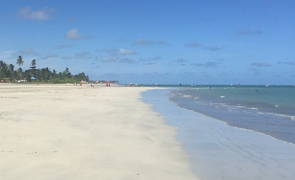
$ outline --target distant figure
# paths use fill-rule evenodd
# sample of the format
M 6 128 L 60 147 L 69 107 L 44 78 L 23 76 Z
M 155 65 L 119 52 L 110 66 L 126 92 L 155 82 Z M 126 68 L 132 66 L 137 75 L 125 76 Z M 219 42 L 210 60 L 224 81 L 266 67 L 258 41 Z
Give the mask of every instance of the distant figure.
M 80 81 L 80 86 L 82 86 L 82 81 Z
M 91 87 L 95 88 L 94 87 L 94 84 L 91 83 Z
M 106 82 L 106 87 L 110 87 L 110 82 Z

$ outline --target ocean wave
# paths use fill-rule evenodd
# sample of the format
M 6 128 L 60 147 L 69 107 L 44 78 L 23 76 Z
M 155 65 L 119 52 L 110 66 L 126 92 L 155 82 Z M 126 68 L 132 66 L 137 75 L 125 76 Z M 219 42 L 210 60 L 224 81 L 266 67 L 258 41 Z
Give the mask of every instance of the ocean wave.
M 290 120 L 295 121 L 295 116 L 283 114 L 270 112 L 265 112 L 259 111 L 256 113 L 263 115 L 271 115 L 285 118 Z
M 187 98 L 194 98 L 192 97 L 194 96 L 185 94 L 183 95 L 182 96 L 182 97 Z
M 244 97 L 235 99 L 236 94 L 230 95 L 223 92 L 218 94 L 216 93 L 212 95 L 211 89 L 210 92 L 203 93 L 197 93 L 194 91 L 182 91 L 181 95 L 177 95 L 172 98 L 179 106 L 187 109 L 195 111 L 225 122 L 231 126 L 245 129 L 249 129 L 258 132 L 263 133 L 284 141 L 295 143 L 295 135 L 294 131 L 295 113 L 292 108 L 294 106 L 288 106 L 281 102 L 268 102 L 260 101 L 260 99 L 249 99 Z

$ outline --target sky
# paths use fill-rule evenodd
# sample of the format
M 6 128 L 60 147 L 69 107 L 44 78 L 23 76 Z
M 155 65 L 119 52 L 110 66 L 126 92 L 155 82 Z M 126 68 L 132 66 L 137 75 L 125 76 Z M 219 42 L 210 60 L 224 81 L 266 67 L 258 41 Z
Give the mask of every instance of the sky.
M 35 58 L 39 67 L 49 67 L 62 72 L 68 66 L 73 73 L 86 72 L 92 80 L 118 80 L 122 83 L 169 84 L 287 84 L 295 85 L 295 0 L 208 0 L 204 1 L 194 0 L 91 0 L 76 1 L 56 0 L 6 0 L 1 2 L 0 11 L 0 60 L 15 64 L 17 57 L 21 55 L 25 61 L 25 67 L 29 66 L 31 60 Z

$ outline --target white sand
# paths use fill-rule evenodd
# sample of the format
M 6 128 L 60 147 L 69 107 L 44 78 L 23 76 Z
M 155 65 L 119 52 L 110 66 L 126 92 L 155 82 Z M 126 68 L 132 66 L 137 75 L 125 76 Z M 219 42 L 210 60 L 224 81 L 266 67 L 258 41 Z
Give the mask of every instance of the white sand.
M 186 156 L 180 145 L 175 138 L 175 129 L 165 124 L 164 120 L 146 104 L 140 100 L 140 93 L 148 88 L 131 88 L 123 87 L 101 88 L 43 85 L 18 86 L 14 85 L 0 85 L 0 180 L 133 180 L 187 180 L 196 179 L 191 172 Z

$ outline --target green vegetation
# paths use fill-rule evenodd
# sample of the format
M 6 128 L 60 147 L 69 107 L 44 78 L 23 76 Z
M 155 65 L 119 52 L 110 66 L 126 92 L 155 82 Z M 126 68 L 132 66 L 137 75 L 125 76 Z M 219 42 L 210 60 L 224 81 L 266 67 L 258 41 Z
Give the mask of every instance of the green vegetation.
M 88 76 L 84 73 L 72 74 L 69 69 L 70 68 L 66 68 L 63 72 L 57 72 L 54 70 L 50 70 L 48 67 L 39 69 L 37 67 L 37 61 L 34 59 L 31 61 L 30 68 L 26 70 L 22 69 L 21 67 L 23 66 L 24 62 L 22 56 L 19 56 L 16 61 L 18 68 L 17 68 L 12 64 L 7 64 L 3 61 L 0 61 L 0 81 L 3 82 L 28 82 L 49 83 L 76 83 L 82 81 L 89 81 L 89 80 Z

